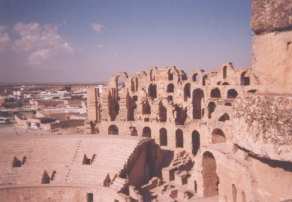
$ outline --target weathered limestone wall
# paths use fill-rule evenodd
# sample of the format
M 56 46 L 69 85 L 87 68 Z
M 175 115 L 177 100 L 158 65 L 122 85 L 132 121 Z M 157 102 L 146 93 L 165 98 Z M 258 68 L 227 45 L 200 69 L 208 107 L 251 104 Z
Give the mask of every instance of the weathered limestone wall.
M 252 23 L 251 21 L 252 28 L 256 35 L 254 36 L 253 43 L 253 51 L 254 57 L 252 66 L 262 85 L 264 85 L 264 91 L 278 93 L 292 93 L 292 20 L 292 0 L 253 0 L 252 3 Z
M 58 202 L 88 202 L 88 194 L 93 194 L 93 201 L 107 202 L 117 200 L 120 202 L 126 202 L 128 198 L 123 195 L 115 192 L 116 191 L 111 189 L 100 187 L 94 187 L 90 188 L 80 187 L 64 187 L 60 186 L 60 187 L 53 186 L 37 187 L 32 187 L 28 186 L 26 187 L 9 187 L 0 189 L 0 196 L 1 202 L 53 202 L 51 201 Z
M 292 117 L 291 113 L 292 109 L 292 97 L 265 95 L 258 95 L 256 96 L 250 96 L 237 100 L 234 106 L 235 115 L 233 121 L 233 131 L 234 137 L 233 142 L 243 148 L 252 152 L 261 157 L 284 161 L 292 161 Z

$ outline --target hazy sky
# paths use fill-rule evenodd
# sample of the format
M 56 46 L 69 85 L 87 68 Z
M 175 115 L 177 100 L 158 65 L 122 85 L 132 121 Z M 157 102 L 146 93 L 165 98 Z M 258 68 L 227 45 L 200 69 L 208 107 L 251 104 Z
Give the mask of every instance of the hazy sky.
M 175 65 L 182 68 L 188 72 L 193 69 L 200 68 L 210 69 L 227 62 L 233 62 L 236 67 L 245 67 L 250 64 L 251 46 L 251 32 L 249 27 L 250 11 L 250 0 L 245 0 L 0 0 L 0 82 L 13 82 L 18 81 L 33 82 L 62 81 L 67 82 L 74 81 L 91 82 L 107 80 L 114 72 L 127 71 L 131 73 L 153 66 Z

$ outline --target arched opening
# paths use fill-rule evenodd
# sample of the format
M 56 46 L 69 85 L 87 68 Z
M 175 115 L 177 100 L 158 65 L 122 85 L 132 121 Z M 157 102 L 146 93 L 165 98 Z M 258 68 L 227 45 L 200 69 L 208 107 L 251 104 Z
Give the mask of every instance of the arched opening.
M 186 100 L 191 97 L 191 86 L 188 82 L 184 87 L 184 101 L 188 101 Z
M 118 135 L 119 134 L 119 130 L 117 126 L 115 125 L 110 125 L 108 129 L 108 134 L 111 135 Z
M 210 97 L 213 98 L 220 98 L 221 96 L 220 90 L 217 88 L 215 88 L 211 90 Z
M 212 118 L 212 114 L 215 110 L 216 108 L 216 104 L 214 102 L 210 102 L 208 105 L 208 117 L 209 119 Z
M 214 129 L 212 133 L 212 142 L 213 144 L 222 143 L 226 142 L 226 138 L 224 132 L 220 129 L 216 128 L 218 129 Z
M 184 81 L 188 79 L 187 74 L 183 71 L 181 71 L 181 79 Z
M 207 81 L 207 77 L 208 79 L 207 75 L 204 75 L 202 79 L 202 85 L 205 86 Z
M 219 121 L 224 122 L 228 120 L 230 120 L 230 118 L 228 114 L 226 113 L 224 113 L 219 119 Z
M 167 130 L 165 128 L 161 128 L 159 132 L 160 136 L 160 145 L 163 146 L 167 146 L 168 143 L 167 138 Z
M 160 102 L 159 105 L 159 121 L 162 122 L 166 122 L 167 120 L 167 111 L 166 107 L 163 106 L 162 102 Z
M 247 72 L 246 71 L 242 73 L 240 79 L 240 84 L 244 86 L 250 85 L 250 77 L 246 76 Z
M 202 117 L 202 100 L 204 96 L 204 94 L 202 90 L 201 89 L 197 89 L 193 91 L 192 101 L 193 109 L 193 119 L 201 119 Z
M 184 108 L 177 105 L 175 105 L 175 124 L 178 125 L 184 125 L 185 122 L 187 117 L 187 110 Z
M 183 136 L 183 131 L 181 129 L 177 129 L 176 132 L 176 148 L 183 148 L 184 143 Z
M 212 153 L 207 151 L 203 154 L 202 167 L 203 184 L 204 192 L 203 190 L 203 195 L 206 197 L 218 195 L 218 191 L 219 179 L 216 172 L 216 162 L 215 158 Z
M 118 98 L 118 94 L 116 89 L 113 89 L 109 92 L 108 97 L 108 110 L 111 122 L 112 121 L 114 121 L 119 113 L 120 108 Z
M 44 171 L 44 174 L 43 172 L 41 183 L 44 184 L 49 184 L 51 179 L 50 178 L 50 177 L 47 172 L 48 171 Z
M 173 93 L 174 91 L 174 86 L 171 82 L 171 84 L 168 84 L 167 89 L 168 94 L 169 93 Z
M 226 79 L 227 77 L 227 66 L 224 66 L 223 69 L 223 79 Z
M 222 85 L 231 85 L 227 82 L 223 82 Z
M 193 131 L 192 134 L 192 151 L 193 155 L 196 155 L 198 152 L 200 148 L 200 133 L 199 135 L 198 131 Z
M 151 136 L 151 129 L 148 127 L 144 127 L 143 130 L 142 135 L 143 137 L 147 137 L 150 138 Z
M 151 114 L 151 107 L 148 101 L 149 100 L 144 100 L 146 101 L 142 102 L 142 112 L 143 116 L 145 114 Z
M 234 89 L 229 89 L 227 92 L 227 98 L 236 98 L 238 96 L 238 92 Z
M 130 127 L 130 135 L 133 136 L 138 136 L 138 133 L 136 127 Z
M 138 78 L 132 78 L 131 81 L 131 91 L 133 92 L 137 92 L 138 90 Z
M 134 121 L 135 119 L 135 111 L 136 107 L 137 107 L 135 98 L 130 96 L 128 93 L 126 101 L 127 106 L 126 104 L 127 110 L 127 120 L 130 121 Z
M 148 95 L 153 99 L 157 97 L 157 88 L 156 84 L 150 84 L 148 88 Z
M 233 183 L 232 186 L 232 194 L 233 202 L 237 202 L 237 189 L 235 185 Z
M 194 75 L 193 73 L 192 80 L 193 81 L 195 81 L 193 82 L 197 81 L 198 74 L 196 72 Z

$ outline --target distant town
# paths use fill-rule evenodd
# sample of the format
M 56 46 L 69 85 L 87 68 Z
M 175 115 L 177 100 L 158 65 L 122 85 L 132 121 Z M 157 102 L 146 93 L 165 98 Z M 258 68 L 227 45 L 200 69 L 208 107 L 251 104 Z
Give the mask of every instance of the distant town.
M 83 133 L 84 131 L 84 122 L 87 116 L 86 103 L 86 96 L 87 88 L 91 86 L 96 86 L 102 84 L 60 84 L 5 84 L 0 85 L 0 123 L 1 131 L 5 131 L 9 133 L 17 133 L 17 131 L 21 131 L 21 135 L 26 132 L 35 133 L 40 133 L 42 134 L 47 132 L 52 134 Z

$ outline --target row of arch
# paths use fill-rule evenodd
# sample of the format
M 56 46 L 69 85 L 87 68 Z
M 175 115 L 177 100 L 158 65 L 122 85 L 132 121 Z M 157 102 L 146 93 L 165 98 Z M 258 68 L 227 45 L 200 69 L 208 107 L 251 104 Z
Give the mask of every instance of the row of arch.
M 224 133 L 221 129 L 217 128 L 212 131 L 212 136 L 211 141 L 213 144 L 222 143 L 226 142 L 226 137 Z M 195 156 L 196 155 L 200 147 L 200 135 L 198 131 L 194 130 L 192 133 L 192 152 Z M 175 133 L 175 144 L 176 148 L 183 148 L 184 146 L 184 137 L 183 130 L 181 129 L 177 129 Z M 168 140 L 168 133 L 166 128 L 161 128 L 159 131 L 159 144 L 162 146 L 167 146 L 169 145 Z M 117 135 L 119 134 L 119 130 L 117 126 L 115 125 L 110 125 L 108 129 L 108 134 L 111 135 Z M 152 136 L 150 127 L 144 127 L 142 131 L 142 137 L 146 137 L 151 138 Z M 138 134 L 136 128 L 132 127 L 131 128 L 131 135 L 133 136 L 137 136 Z

